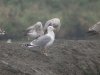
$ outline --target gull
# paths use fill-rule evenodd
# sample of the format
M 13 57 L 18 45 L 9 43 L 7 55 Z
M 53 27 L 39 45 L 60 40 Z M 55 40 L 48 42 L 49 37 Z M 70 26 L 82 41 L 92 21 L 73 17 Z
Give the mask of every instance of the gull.
M 0 28 L 0 35 L 5 35 L 5 31 Z
M 35 39 L 43 35 L 44 35 L 43 27 L 41 22 L 39 22 L 35 23 L 35 24 L 31 26 L 26 29 L 26 36 L 28 36 L 28 41 L 30 37 L 31 38 Z
M 40 37 L 34 40 L 30 43 L 29 44 L 25 44 L 25 46 L 31 48 L 29 47 L 33 47 L 33 48 L 38 46 L 42 48 L 43 48 L 43 54 L 47 56 L 47 48 L 52 45 L 55 39 L 54 28 L 53 26 L 49 26 L 47 29 L 47 33 L 44 35 L 43 35 Z
M 44 30 L 46 33 L 48 26 L 52 26 L 56 29 L 54 30 L 58 32 L 59 31 L 61 26 L 60 19 L 58 18 L 54 18 L 49 20 L 45 23 L 44 28 Z
M 100 22 L 98 22 L 89 28 L 87 33 L 90 33 L 91 35 L 95 35 L 100 33 Z

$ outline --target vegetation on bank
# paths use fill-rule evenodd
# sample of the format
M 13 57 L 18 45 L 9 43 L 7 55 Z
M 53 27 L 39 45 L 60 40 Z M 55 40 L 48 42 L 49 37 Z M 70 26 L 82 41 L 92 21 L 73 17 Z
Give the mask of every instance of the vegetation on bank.
M 100 21 L 100 0 L 0 0 L 0 27 L 4 28 L 6 30 L 7 34 L 6 36 L 9 37 L 24 38 L 23 33 L 26 28 L 31 25 L 39 21 L 43 22 L 43 26 L 44 25 L 46 21 L 52 18 L 57 17 L 61 19 L 61 25 L 62 23 L 61 31 L 59 33 L 58 37 L 65 38 L 82 38 L 86 37 L 85 33 L 89 26 L 93 25 L 94 24 L 99 21 Z

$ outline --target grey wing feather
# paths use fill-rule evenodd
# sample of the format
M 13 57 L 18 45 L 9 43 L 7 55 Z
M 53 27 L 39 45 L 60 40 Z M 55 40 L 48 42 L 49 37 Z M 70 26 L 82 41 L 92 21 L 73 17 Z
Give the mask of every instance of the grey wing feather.
M 29 27 L 25 30 L 30 30 L 35 28 L 35 25 L 33 25 Z
M 49 36 L 45 35 L 38 38 L 38 39 L 32 42 L 34 45 L 44 47 L 49 41 L 50 43 L 51 38 Z
M 52 22 L 53 21 L 49 20 L 45 23 L 44 28 L 45 31 L 50 24 L 53 25 L 51 24 Z

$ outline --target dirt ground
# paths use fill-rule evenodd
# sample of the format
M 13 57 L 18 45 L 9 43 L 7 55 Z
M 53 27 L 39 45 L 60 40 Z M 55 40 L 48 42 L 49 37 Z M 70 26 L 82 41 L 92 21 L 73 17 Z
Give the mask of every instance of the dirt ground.
M 41 52 L 41 48 L 27 48 L 22 46 L 21 43 L 23 42 L 13 42 L 9 44 L 5 42 L 0 42 L 0 75 L 100 75 L 100 41 L 96 40 L 55 40 L 54 44 L 49 48 L 48 49 L 48 56 L 43 55 Z

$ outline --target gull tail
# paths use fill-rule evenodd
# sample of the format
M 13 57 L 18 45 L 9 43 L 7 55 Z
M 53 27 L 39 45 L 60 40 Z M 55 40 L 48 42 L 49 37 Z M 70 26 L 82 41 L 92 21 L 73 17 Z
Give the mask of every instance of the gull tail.
M 34 47 L 34 45 L 29 44 L 25 44 L 25 46 L 29 48 Z
M 88 31 L 87 33 L 90 35 L 95 35 L 99 33 L 95 31 L 94 31 Z

